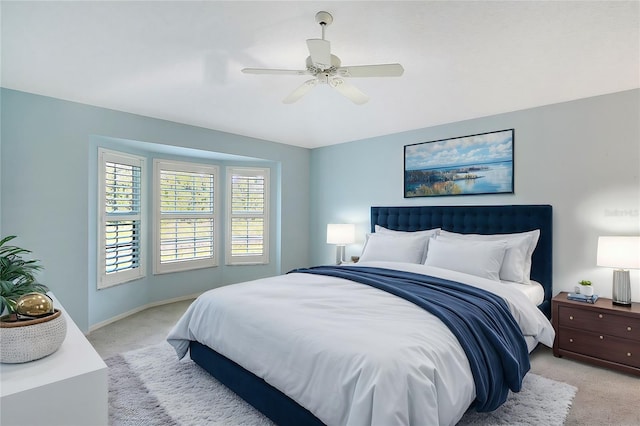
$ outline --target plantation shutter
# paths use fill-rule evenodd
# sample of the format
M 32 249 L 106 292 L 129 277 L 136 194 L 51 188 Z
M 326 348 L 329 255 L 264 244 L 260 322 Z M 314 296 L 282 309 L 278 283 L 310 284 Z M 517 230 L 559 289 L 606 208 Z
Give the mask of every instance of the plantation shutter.
M 217 168 L 213 166 L 155 160 L 154 165 L 157 204 L 156 219 L 156 253 L 155 272 L 160 273 L 216 266 L 215 245 L 215 189 Z
M 98 289 L 128 281 L 144 276 L 144 265 L 142 259 L 142 171 L 143 159 L 136 157 L 104 150 L 99 151 L 102 181 L 100 195 L 100 200 L 102 213 L 100 217 L 100 262 Z
M 229 209 L 229 222 L 227 240 L 226 262 L 232 264 L 268 263 L 268 191 L 269 169 L 230 168 L 227 173 Z

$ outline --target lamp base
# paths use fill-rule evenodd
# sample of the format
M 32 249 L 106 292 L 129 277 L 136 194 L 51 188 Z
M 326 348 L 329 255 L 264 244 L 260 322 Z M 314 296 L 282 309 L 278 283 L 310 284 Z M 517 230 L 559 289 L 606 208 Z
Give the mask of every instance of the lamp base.
M 345 246 L 343 245 L 337 245 L 336 248 L 336 265 L 338 265 L 342 264 L 345 260 Z
M 631 306 L 631 298 L 630 275 L 628 270 L 613 270 L 613 281 L 612 304 L 620 306 Z

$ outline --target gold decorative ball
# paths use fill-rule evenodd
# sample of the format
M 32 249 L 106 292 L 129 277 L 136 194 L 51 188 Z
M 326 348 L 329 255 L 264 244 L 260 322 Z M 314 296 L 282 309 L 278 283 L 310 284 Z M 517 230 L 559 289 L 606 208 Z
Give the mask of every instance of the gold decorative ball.
M 45 294 L 35 292 L 29 293 L 22 296 L 18 299 L 16 307 L 16 312 L 21 315 L 32 316 L 36 317 L 46 315 L 54 312 L 53 302 L 51 298 Z

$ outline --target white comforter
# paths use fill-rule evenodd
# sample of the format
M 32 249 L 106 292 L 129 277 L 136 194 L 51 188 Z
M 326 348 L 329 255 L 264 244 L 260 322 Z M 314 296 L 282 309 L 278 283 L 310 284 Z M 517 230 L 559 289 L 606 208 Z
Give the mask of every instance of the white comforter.
M 217 288 L 202 295 L 192 304 L 170 333 L 168 339 L 181 359 L 186 353 L 190 339 L 198 341 L 231 359 L 285 393 L 328 425 L 452 425 L 459 420 L 475 397 L 474 381 L 464 351 L 454 336 L 439 319 L 412 303 L 369 286 L 333 277 L 296 273 Z M 465 274 L 422 265 L 382 262 L 368 262 L 360 265 L 399 269 L 447 278 L 484 288 L 505 298 L 523 333 L 550 347 L 553 343 L 554 331 L 546 317 L 520 292 L 511 286 Z

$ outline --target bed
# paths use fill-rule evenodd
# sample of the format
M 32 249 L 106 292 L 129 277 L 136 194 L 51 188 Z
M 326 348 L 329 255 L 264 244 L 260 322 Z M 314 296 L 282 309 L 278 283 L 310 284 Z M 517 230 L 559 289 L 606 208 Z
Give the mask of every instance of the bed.
M 472 288 L 480 288 L 501 294 L 522 331 L 525 355 L 540 342 L 551 347 L 554 332 L 548 321 L 552 291 L 552 207 L 547 205 L 509 205 L 503 206 L 415 206 L 371 207 L 371 232 L 361 265 L 344 266 L 338 271 L 299 270 L 291 274 L 215 289 L 215 297 L 193 304 L 169 334 L 168 340 L 181 358 L 188 351 L 195 362 L 279 425 L 364 424 L 455 424 L 470 405 L 478 406 L 483 387 L 473 375 L 474 361 L 460 345 L 461 338 L 444 325 L 446 321 L 410 302 L 376 288 L 324 273 L 365 275 L 371 273 L 393 275 L 394 286 L 399 276 L 415 279 L 415 275 L 435 277 L 439 284 L 461 282 Z M 530 255 L 530 280 L 538 283 L 542 296 L 535 304 L 514 285 L 500 281 L 476 276 L 463 271 L 443 269 L 436 261 L 436 254 L 463 247 L 501 247 L 504 256 L 504 235 L 537 232 L 535 250 Z M 443 238 L 429 239 L 432 251 L 426 250 L 424 265 L 397 260 L 365 259 L 375 245 L 386 241 L 385 233 L 410 233 L 408 239 L 417 240 L 418 232 L 439 228 Z M 500 235 L 494 243 L 475 242 L 495 235 Z M 269 323 L 268 332 L 259 327 Z M 396 345 L 403 347 L 403 352 L 395 351 Z M 442 256 L 445 263 L 452 256 Z

